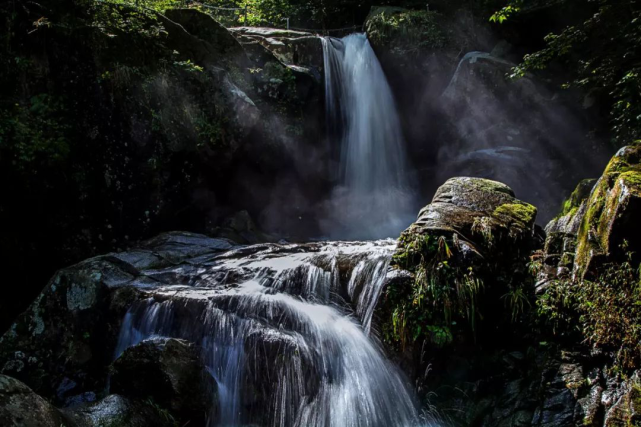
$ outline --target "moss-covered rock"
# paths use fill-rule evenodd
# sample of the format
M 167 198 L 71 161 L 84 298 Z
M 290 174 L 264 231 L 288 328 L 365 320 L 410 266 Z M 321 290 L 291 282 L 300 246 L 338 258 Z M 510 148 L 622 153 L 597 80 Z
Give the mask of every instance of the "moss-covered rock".
M 563 202 L 561 213 L 547 224 L 545 229 L 546 237 L 544 248 L 542 252 L 534 256 L 535 260 L 533 264 L 537 267 L 534 272 L 537 276 L 537 292 L 543 292 L 552 281 L 568 278 L 574 267 L 577 237 L 582 219 L 587 209 L 587 200 L 597 180 L 593 179 L 585 179 L 580 182 L 567 200 Z
M 502 183 L 478 178 L 452 178 L 439 188 L 431 203 L 420 211 L 417 221 L 402 233 L 392 264 L 397 268 L 410 271 L 405 280 L 393 280 L 388 283 L 384 300 L 381 306 L 383 326 L 388 341 L 403 346 L 427 340 L 440 347 L 466 335 L 472 336 L 477 329 L 479 320 L 484 319 L 488 324 L 520 315 L 530 290 L 525 286 L 528 255 L 537 244 L 534 227 L 536 208 L 515 198 L 511 189 Z
M 574 274 L 580 279 L 594 273 L 603 262 L 621 260 L 626 252 L 638 252 L 641 247 L 641 225 L 637 219 L 641 208 L 641 143 L 621 148 L 607 166 L 602 176 L 595 185 L 586 204 L 586 209 L 581 221 L 578 232 Z

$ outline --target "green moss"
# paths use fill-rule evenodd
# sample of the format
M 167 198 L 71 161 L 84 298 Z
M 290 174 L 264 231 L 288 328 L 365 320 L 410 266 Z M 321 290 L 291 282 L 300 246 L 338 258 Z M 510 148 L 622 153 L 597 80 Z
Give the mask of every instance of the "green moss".
M 531 205 L 523 203 L 511 203 L 501 205 L 494 210 L 493 215 L 499 217 L 504 216 L 508 216 L 524 225 L 528 225 L 533 224 L 537 213 L 537 209 Z
M 575 215 L 581 205 L 589 196 L 597 180 L 595 179 L 585 179 L 580 182 L 572 193 L 569 198 L 564 201 L 561 212 L 557 217 L 566 216 L 571 216 Z
M 619 179 L 623 179 L 625 183 L 634 187 L 632 191 L 641 191 L 641 168 L 638 170 L 629 170 L 623 173 L 619 177 Z

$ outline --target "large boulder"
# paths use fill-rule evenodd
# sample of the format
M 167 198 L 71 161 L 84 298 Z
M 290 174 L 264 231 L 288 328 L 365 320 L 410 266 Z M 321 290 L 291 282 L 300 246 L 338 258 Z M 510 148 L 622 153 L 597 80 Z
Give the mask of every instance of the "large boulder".
M 535 226 L 536 208 L 515 198 L 511 188 L 501 183 L 485 179 L 461 177 L 448 180 L 436 193 L 431 203 L 421 210 L 416 222 L 402 233 L 392 264 L 396 268 L 407 272 L 391 274 L 380 309 L 386 336 L 403 347 L 426 340 L 438 346 L 450 343 L 457 336 L 461 337 L 480 328 L 479 320 L 494 327 L 502 322 L 519 315 L 529 290 L 526 285 L 528 255 L 540 242 L 538 232 Z M 510 301 L 506 310 L 506 300 Z
M 59 411 L 44 399 L 33 392 L 31 389 L 21 382 L 11 377 L 4 375 L 0 375 L 0 424 L 4 427 L 59 427 L 64 424 L 63 417 Z
M 111 380 L 111 392 L 143 400 L 151 399 L 180 418 L 181 425 L 187 422 L 197 425 L 202 424 L 211 411 L 212 405 L 216 400 L 212 389 L 215 385 L 202 363 L 200 355 L 195 346 L 184 340 L 165 338 L 151 338 L 127 349 L 113 364 L 114 373 Z

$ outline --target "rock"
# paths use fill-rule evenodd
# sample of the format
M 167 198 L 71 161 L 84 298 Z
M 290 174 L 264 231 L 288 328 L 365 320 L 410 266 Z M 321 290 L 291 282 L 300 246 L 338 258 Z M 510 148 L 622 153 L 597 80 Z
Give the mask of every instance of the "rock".
M 209 15 L 196 9 L 184 8 L 182 9 L 169 9 L 164 12 L 165 16 L 181 26 L 189 33 L 207 43 L 215 49 L 219 56 L 218 61 L 240 61 L 242 64 L 245 52 L 233 34 Z
M 65 409 L 61 410 L 65 415 L 68 421 L 63 425 L 71 427 L 108 427 L 112 426 L 125 427 L 175 427 L 176 421 L 168 412 L 152 402 L 143 402 L 132 400 L 116 394 L 110 395 L 95 403 L 71 409 Z
M 586 201 L 596 183 L 596 179 L 587 179 L 580 182 L 569 198 L 564 203 L 562 212 L 554 219 L 548 223 L 545 229 L 546 239 L 543 252 L 540 259 L 541 269 L 537 276 L 537 292 L 543 292 L 551 281 L 559 279 L 568 279 L 574 266 L 574 260 L 576 249 L 576 239 L 582 219 L 587 209 Z
M 212 382 L 200 358 L 200 354 L 193 345 L 186 341 L 168 338 L 151 338 L 127 349 L 113 364 L 114 373 L 111 382 L 111 390 L 115 393 L 144 401 L 150 399 L 168 410 L 181 420 L 181 425 L 187 422 L 199 425 L 211 411 L 212 403 L 216 401 L 214 393 L 212 398 Z
M 58 410 L 20 381 L 5 375 L 0 375 L 0 424 L 4 427 L 59 427 L 65 424 L 63 416 Z
M 624 383 L 618 397 L 612 406 L 607 411 L 603 426 L 606 427 L 624 427 L 641 425 L 641 379 L 638 370 L 629 380 Z
M 386 287 L 386 298 L 378 305 L 383 329 L 403 346 L 412 337 L 413 346 L 420 345 L 422 335 L 435 346 L 442 346 L 476 331 L 474 340 L 478 339 L 482 327 L 490 331 L 509 320 L 511 309 L 504 304 L 505 296 L 512 292 L 520 293 L 520 298 L 527 299 L 531 291 L 527 286 L 527 265 L 530 252 L 541 243 L 535 230 L 536 208 L 515 198 L 511 188 L 501 183 L 485 179 L 460 177 L 450 179 L 438 189 L 431 203 L 421 210 L 415 223 L 402 233 L 392 263 L 395 268 L 410 271 L 412 279 L 408 280 L 406 275 L 389 277 Z M 403 318 L 403 328 L 398 328 L 399 317 Z
M 534 238 L 534 224 L 537 212 L 535 207 L 516 199 L 511 189 L 504 184 L 494 181 L 476 178 L 452 178 L 438 189 L 431 203 L 421 210 L 416 221 L 401 235 L 401 240 L 414 236 L 431 236 L 435 238 L 445 236 L 459 252 L 469 265 L 475 260 L 487 259 L 488 264 L 492 258 L 508 255 L 506 260 L 522 258 L 536 244 Z M 399 251 L 404 249 L 401 243 Z
M 579 278 L 589 277 L 604 263 L 624 259 L 627 252 L 639 253 L 641 249 L 641 224 L 637 219 L 641 210 L 641 143 L 621 148 L 612 159 L 606 168 L 602 176 L 595 185 L 586 203 L 585 211 L 582 217 L 577 236 L 576 254 L 573 275 Z
M 212 234 L 231 240 L 240 244 L 250 244 L 270 242 L 276 242 L 278 239 L 263 232 L 256 225 L 247 211 L 243 210 L 236 213 L 226 218 L 220 227 L 216 227 L 212 232 Z
M 319 69 L 323 68 L 323 57 L 322 46 L 319 38 L 311 33 L 300 31 L 287 30 L 270 28 L 250 27 L 238 27 L 228 29 L 233 34 L 244 44 L 258 43 L 269 51 L 285 64 L 290 65 L 303 65 Z

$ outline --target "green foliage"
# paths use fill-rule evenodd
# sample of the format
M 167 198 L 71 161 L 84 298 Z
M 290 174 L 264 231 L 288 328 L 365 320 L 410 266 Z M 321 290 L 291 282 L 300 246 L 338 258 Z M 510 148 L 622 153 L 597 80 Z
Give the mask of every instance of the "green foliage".
M 166 34 L 163 26 L 159 22 L 154 8 L 148 7 L 141 3 L 137 4 L 118 0 L 109 0 L 102 2 L 96 1 L 92 1 L 89 8 L 90 14 L 92 20 L 91 25 L 109 34 L 123 34 L 129 36 L 139 36 L 147 38 L 157 38 L 162 35 Z
M 391 327 L 385 331 L 386 339 L 391 342 L 399 343 L 402 347 L 420 338 L 426 338 L 439 347 L 451 342 L 453 338 L 451 328 L 456 325 L 456 320 L 463 318 L 474 331 L 476 320 L 478 316 L 476 299 L 483 285 L 471 268 L 466 270 L 453 266 L 450 261 L 454 255 L 451 248 L 453 243 L 444 236 L 437 237 L 410 233 L 405 233 L 399 241 L 399 251 L 394 255 L 393 264 L 414 273 L 414 281 L 408 290 L 404 285 L 390 286 L 386 289 L 386 298 L 393 308 L 391 315 Z
M 516 14 L 520 11 L 523 4 L 523 0 L 515 0 L 510 4 L 502 8 L 493 14 L 490 18 L 490 22 L 502 23 L 506 21 L 510 17 Z
M 174 62 L 174 66 L 189 72 L 203 72 L 204 68 L 203 67 L 193 63 L 191 60 L 187 60 L 183 61 L 176 61 Z
M 65 160 L 69 154 L 70 149 L 67 134 L 70 128 L 63 118 L 66 112 L 63 102 L 59 99 L 47 94 L 40 94 L 30 98 L 28 105 L 16 104 L 8 108 L 0 110 L 0 151 L 6 153 L 12 160 L 13 165 L 19 170 L 23 172 L 31 171 L 39 166 L 53 166 Z
M 358 3 L 353 0 L 342 1 L 338 0 L 321 0 L 313 2 L 302 0 L 210 0 L 205 3 L 211 6 L 225 8 L 238 8 L 243 9 L 235 11 L 206 9 L 218 20 L 225 25 L 236 25 L 267 26 L 281 28 L 286 27 L 286 19 L 290 18 L 290 25 L 294 27 L 307 27 L 320 28 L 325 27 L 329 19 L 338 23 L 345 16 L 345 12 Z
M 587 342 L 596 347 L 615 352 L 618 364 L 623 368 L 635 368 L 640 366 L 641 360 L 641 275 L 638 262 L 635 266 L 632 260 L 632 254 L 628 254 L 628 258 L 625 262 L 607 265 L 595 280 L 575 281 L 570 280 L 553 282 L 543 295 L 538 298 L 537 303 L 539 316 L 546 324 L 551 325 L 555 334 L 581 333 Z
M 373 16 L 366 23 L 368 36 L 376 43 L 388 45 L 393 51 L 400 54 L 417 53 L 427 49 L 436 49 L 445 46 L 446 42 L 445 34 L 438 22 L 439 13 L 421 10 L 419 11 L 405 11 L 397 13 L 389 13 L 384 11 Z
M 576 8 L 578 12 L 583 12 L 586 7 L 595 8 L 595 12 L 586 20 L 567 27 L 558 34 L 550 34 L 545 39 L 547 47 L 525 56 L 521 64 L 513 69 L 511 77 L 516 78 L 523 76 L 527 72 L 544 69 L 553 61 L 563 63 L 566 69 L 571 70 L 571 79 L 564 84 L 564 88 L 577 87 L 605 99 L 610 105 L 611 126 L 616 144 L 621 145 L 641 137 L 641 48 L 641 3 L 634 0 L 595 0 L 589 3 L 564 0 L 567 5 Z M 503 22 L 509 17 L 530 5 L 535 5 L 535 0 L 514 0 L 491 18 L 496 22 Z
M 522 287 L 513 287 L 502 297 L 505 301 L 507 306 L 511 312 L 511 318 L 512 322 L 516 322 L 521 316 L 525 314 L 530 305 L 529 297 L 526 292 Z

